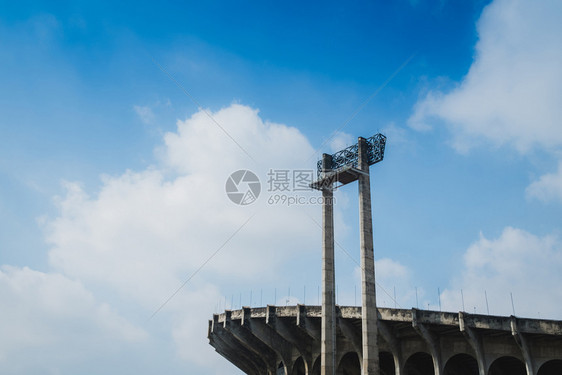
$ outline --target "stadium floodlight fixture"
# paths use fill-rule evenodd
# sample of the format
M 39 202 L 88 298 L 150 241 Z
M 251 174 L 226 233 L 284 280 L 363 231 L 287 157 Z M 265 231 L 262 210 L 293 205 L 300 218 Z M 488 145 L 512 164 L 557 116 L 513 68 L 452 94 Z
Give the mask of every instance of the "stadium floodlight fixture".
M 358 179 L 360 174 L 368 174 L 368 171 L 364 171 L 359 168 L 359 156 L 358 143 L 330 155 L 325 153 L 322 159 L 317 162 L 317 171 L 318 179 L 310 185 L 312 188 L 320 190 L 337 188 L 352 182 Z M 365 139 L 367 155 L 367 163 L 369 166 L 377 163 L 383 160 L 386 141 L 386 137 L 379 133 L 369 138 Z M 340 184 L 334 187 L 334 183 Z

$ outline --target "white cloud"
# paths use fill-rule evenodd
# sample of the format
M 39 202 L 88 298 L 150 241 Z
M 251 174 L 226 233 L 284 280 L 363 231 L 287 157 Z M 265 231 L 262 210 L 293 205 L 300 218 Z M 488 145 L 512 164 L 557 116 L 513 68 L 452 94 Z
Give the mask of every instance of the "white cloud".
M 558 171 L 555 173 L 547 174 L 542 176 L 536 181 L 531 184 L 527 189 L 527 193 L 528 197 L 535 198 L 540 200 L 544 202 L 555 201 L 562 202 L 562 162 L 559 163 Z
M 409 308 L 415 305 L 415 289 L 412 285 L 412 272 L 408 267 L 395 260 L 388 258 L 383 258 L 375 261 L 375 267 L 376 281 L 377 305 L 385 307 L 394 307 Z M 359 284 L 361 279 L 361 270 L 357 266 L 355 274 Z
M 172 300 L 167 308 L 168 311 L 173 310 L 174 314 L 171 330 L 171 337 L 175 346 L 175 355 L 191 364 L 194 364 L 205 369 L 223 369 L 225 373 L 231 365 L 225 365 L 226 360 L 221 361 L 217 354 L 207 341 L 208 320 L 212 318 L 209 307 L 220 297 L 218 288 L 210 283 L 206 283 L 206 285 L 198 285 L 197 288 L 188 287 L 179 298 Z M 154 322 L 159 322 L 157 317 Z
M 104 176 L 102 188 L 95 194 L 90 194 L 78 183 L 66 183 L 66 196 L 57 199 L 60 215 L 44 224 L 50 245 L 49 260 L 53 269 L 110 298 L 116 309 L 128 312 L 125 316 L 134 320 L 140 316 L 147 318 L 226 241 L 226 245 L 204 267 L 152 320 L 160 323 L 174 340 L 177 356 L 200 368 L 203 372 L 225 367 L 206 341 L 207 321 L 221 295 L 219 285 L 264 283 L 286 273 L 285 263 L 293 257 L 305 255 L 318 247 L 317 225 L 306 217 L 306 212 L 319 207 L 291 207 L 268 204 L 267 172 L 271 168 L 291 169 L 312 167 L 301 163 L 314 151 L 306 139 L 296 128 L 264 121 L 260 118 L 257 110 L 236 104 L 210 114 L 200 111 L 184 121 L 177 121 L 177 132 L 166 133 L 160 153 L 161 164 L 142 171 L 128 171 L 118 176 Z M 252 206 L 238 206 L 230 201 L 225 192 L 225 184 L 229 174 L 240 169 L 251 169 L 261 178 L 263 195 Z M 228 240 L 252 214 L 256 214 L 232 239 Z M 222 131 L 215 121 L 243 148 L 245 152 Z M 257 163 L 248 157 L 246 151 Z
M 352 135 L 341 131 L 337 131 L 332 137 L 330 141 L 329 145 L 331 152 L 335 152 L 339 151 L 356 143 L 356 138 L 355 141 Z
M 118 177 L 105 177 L 102 189 L 95 197 L 89 197 L 77 184 L 67 184 L 67 196 L 60 201 L 61 216 L 50 222 L 48 241 L 54 245 L 50 253 L 50 262 L 56 269 L 85 280 L 112 285 L 126 295 L 135 296 L 151 305 L 161 298 L 162 290 L 172 290 L 178 280 L 193 271 L 256 211 L 258 216 L 250 222 L 206 268 L 206 272 L 212 272 L 215 277 L 235 277 L 248 278 L 271 275 L 270 269 L 294 252 L 304 250 L 312 243 L 306 227 L 299 223 L 302 215 L 298 209 L 268 206 L 266 196 L 268 167 L 294 168 L 311 153 L 312 149 L 304 137 L 295 129 L 281 125 L 262 122 L 255 110 L 238 104 L 214 113 L 213 117 L 262 164 L 256 165 L 226 136 L 206 114 L 199 112 L 184 122 L 178 122 L 178 132 L 166 134 L 165 164 L 176 172 L 171 178 L 165 169 L 152 168 L 141 172 L 129 171 Z M 229 201 L 225 191 L 225 182 L 231 172 L 246 168 L 254 169 L 262 179 L 263 197 L 251 207 L 240 207 Z
M 0 373 L 16 373 L 44 369 L 60 369 L 72 363 L 88 357 L 110 356 L 124 347 L 143 343 L 147 338 L 146 332 L 130 323 L 114 311 L 109 305 L 97 302 L 94 297 L 80 282 L 74 281 L 60 274 L 48 274 L 25 268 L 2 266 L 0 270 L 0 295 L 3 303 L 0 312 Z M 89 355 L 87 351 L 92 351 L 95 355 Z
M 391 259 L 387 258 L 384 258 L 376 261 L 376 267 L 377 277 L 379 281 L 383 281 L 394 280 L 397 278 L 406 278 L 410 276 L 409 270 L 403 265 Z
M 453 281 L 451 288 L 442 292 L 443 310 L 458 311 L 462 309 L 461 288 L 464 295 L 465 309 L 469 312 L 487 313 L 485 293 L 487 293 L 490 314 L 495 315 L 512 315 L 512 310 L 510 293 L 513 293 L 515 311 L 518 316 L 536 317 L 562 319 L 562 306 L 553 302 L 562 299 L 562 290 L 558 287 L 562 282 L 562 242 L 555 236 L 539 237 L 520 229 L 506 227 L 499 238 L 490 240 L 481 235 L 479 240 L 470 246 L 464 256 L 464 269 L 458 279 Z
M 381 133 L 385 135 L 388 139 L 392 140 L 391 144 L 403 144 L 409 142 L 407 133 L 407 129 L 396 125 L 395 123 L 391 122 L 383 129 Z
M 149 106 L 144 106 L 134 105 L 133 108 L 143 123 L 144 122 L 145 124 L 149 124 L 154 120 L 155 116 L 152 110 Z
M 437 119 L 443 122 L 452 130 L 454 147 L 461 152 L 467 151 L 483 138 L 497 145 L 511 145 L 523 153 L 534 147 L 552 149 L 562 146 L 562 105 L 562 48 L 562 25 L 559 21 L 562 14 L 562 2 L 555 0 L 537 2 L 525 0 L 497 0 L 485 8 L 478 23 L 479 40 L 476 46 L 476 56 L 468 73 L 456 88 L 446 93 L 431 91 L 416 104 L 414 112 L 408 122 L 411 127 L 422 130 L 432 127 Z

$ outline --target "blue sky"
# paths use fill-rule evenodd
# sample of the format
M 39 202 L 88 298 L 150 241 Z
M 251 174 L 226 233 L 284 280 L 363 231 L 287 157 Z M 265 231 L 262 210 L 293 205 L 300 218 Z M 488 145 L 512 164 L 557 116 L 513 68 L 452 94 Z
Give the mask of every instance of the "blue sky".
M 165 368 L 168 373 L 232 374 L 239 372 L 206 344 L 206 323 L 215 311 L 252 304 L 316 303 L 320 278 L 320 206 L 314 204 L 286 207 L 267 203 L 267 171 L 313 169 L 322 152 L 332 152 L 381 131 L 389 138 L 384 162 L 371 167 L 379 305 L 396 306 L 451 310 L 487 313 L 484 296 L 486 290 L 491 314 L 512 314 L 510 292 L 514 296 L 516 315 L 562 319 L 557 284 L 562 263 L 561 217 L 562 211 L 562 109 L 561 5 L 555 1 L 398 1 L 392 2 L 285 2 L 281 5 L 246 2 L 149 3 L 145 2 L 0 2 L 0 294 L 4 298 L 0 344 L 0 369 L 7 373 L 77 373 L 95 366 L 107 373 L 121 373 L 124 367 L 148 374 Z M 336 192 L 337 279 L 339 304 L 354 304 L 358 282 L 357 187 L 351 184 Z M 230 173 L 242 168 L 254 171 L 262 182 L 262 195 L 252 206 L 235 206 L 227 197 L 223 187 Z M 226 241 L 226 245 L 165 306 L 157 308 Z

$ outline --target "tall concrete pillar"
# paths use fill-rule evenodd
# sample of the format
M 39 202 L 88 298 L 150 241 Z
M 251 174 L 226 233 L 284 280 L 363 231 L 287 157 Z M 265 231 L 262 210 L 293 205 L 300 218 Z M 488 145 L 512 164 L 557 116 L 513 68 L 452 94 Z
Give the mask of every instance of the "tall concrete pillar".
M 379 375 L 380 371 L 379 362 L 379 355 L 377 339 L 377 316 L 375 282 L 374 255 L 372 221 L 369 168 L 367 157 L 367 141 L 363 138 L 359 136 L 358 143 L 358 167 L 362 172 L 359 177 L 359 203 L 360 225 L 360 251 L 362 275 L 362 350 L 363 354 L 362 375 Z
M 321 375 L 334 375 L 336 370 L 335 365 L 336 342 L 335 335 L 335 280 L 334 255 L 334 237 L 333 214 L 333 185 L 331 182 L 322 188 L 323 205 L 322 208 L 323 230 L 322 265 L 322 309 L 321 332 Z M 323 154 L 322 164 L 323 168 L 323 175 L 332 169 L 332 156 L 328 154 Z

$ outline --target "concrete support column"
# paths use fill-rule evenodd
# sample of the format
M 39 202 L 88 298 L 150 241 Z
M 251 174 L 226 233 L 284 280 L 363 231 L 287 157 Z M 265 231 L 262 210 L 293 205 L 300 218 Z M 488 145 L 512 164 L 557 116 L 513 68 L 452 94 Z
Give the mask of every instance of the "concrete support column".
M 337 318 L 338 326 L 342 333 L 351 343 L 355 351 L 357 352 L 360 363 L 362 362 L 362 351 L 361 336 L 360 332 L 356 328 L 349 320 L 342 317 Z
M 397 337 L 396 333 L 382 320 L 378 320 L 378 330 L 381 336 L 387 343 L 392 352 L 395 368 L 395 375 L 401 375 L 403 372 L 403 366 L 401 346 Z
M 479 375 L 486 375 L 486 361 L 481 337 L 475 332 L 475 330 L 467 325 L 465 319 L 465 312 L 459 312 L 459 326 L 460 330 L 466 338 L 469 343 L 475 352 L 479 371 Z
M 510 323 L 512 334 L 517 344 L 520 348 L 524 359 L 527 375 L 534 375 L 533 357 L 532 357 L 528 343 L 524 334 L 520 332 L 517 326 L 517 320 L 515 316 L 510 316 Z
M 442 373 L 443 366 L 441 358 L 441 351 L 439 341 L 439 336 L 431 332 L 426 326 L 426 325 L 418 322 L 418 309 L 412 309 L 412 325 L 413 327 L 423 339 L 426 343 L 431 354 L 433 360 L 434 368 L 434 375 L 441 375 Z
M 334 375 L 336 370 L 335 359 L 336 348 L 335 325 L 335 278 L 334 255 L 334 236 L 333 213 L 333 187 L 331 182 L 322 188 L 323 205 L 322 208 L 323 230 L 322 265 L 322 311 L 321 334 L 321 375 Z M 322 161 L 324 176 L 328 172 L 332 170 L 332 156 L 324 153 Z
M 376 303 L 375 279 L 373 235 L 372 224 L 371 201 L 369 166 L 367 158 L 367 141 L 363 138 L 359 136 L 358 143 L 358 168 L 363 172 L 358 177 L 359 187 L 360 240 L 360 251 L 362 275 L 362 349 L 363 353 L 362 370 L 362 375 L 378 375 L 380 371 L 379 360 L 379 353 L 377 341 L 377 319 L 378 321 Z

